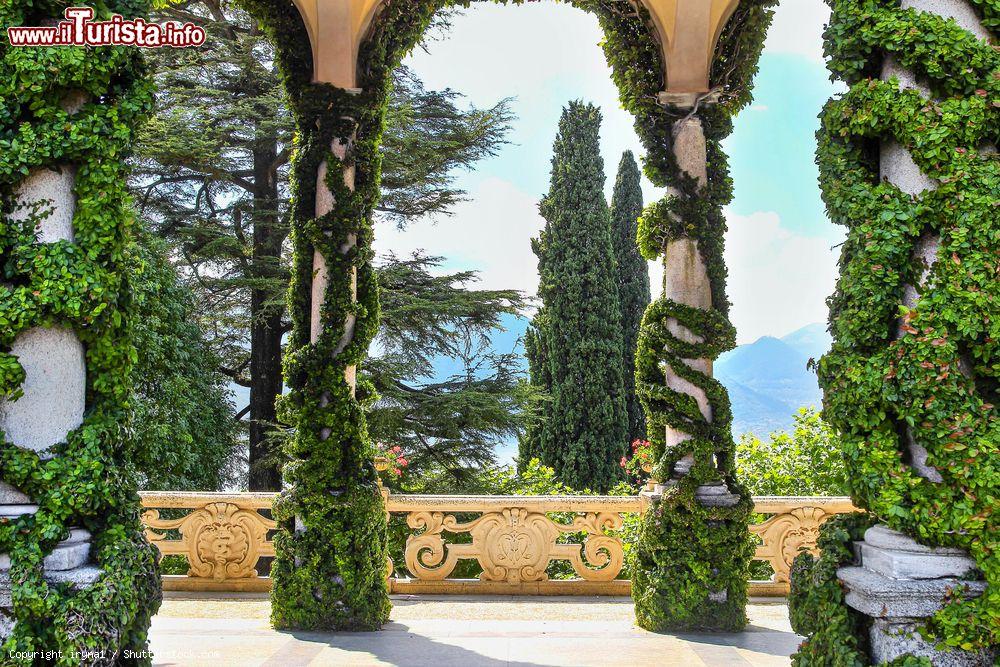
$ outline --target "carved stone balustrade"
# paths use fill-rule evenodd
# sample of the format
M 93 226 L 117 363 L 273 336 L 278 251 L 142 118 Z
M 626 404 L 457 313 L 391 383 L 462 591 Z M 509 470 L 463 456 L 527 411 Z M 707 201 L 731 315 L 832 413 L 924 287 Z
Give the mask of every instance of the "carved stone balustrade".
M 159 492 L 142 494 L 143 513 L 142 518 L 147 539 L 159 550 L 161 556 L 182 555 L 187 559 L 189 568 L 186 575 L 164 575 L 163 583 L 164 590 L 256 591 L 270 590 L 270 579 L 258 576 L 256 568 L 260 556 L 274 556 L 274 547 L 267 533 L 276 529 L 276 523 L 258 511 L 270 509 L 276 493 L 217 493 Z M 178 518 L 161 518 L 161 510 L 190 510 Z M 180 536 L 172 539 L 167 533 L 175 531 Z
M 446 496 L 393 494 L 385 492 L 388 514 L 405 516 L 409 531 L 403 559 L 410 577 L 390 577 L 389 584 L 393 593 L 537 594 L 544 595 L 628 595 L 630 582 L 621 577 L 625 550 L 621 536 L 626 517 L 644 511 L 638 496 Z M 260 511 L 268 511 L 276 493 L 250 493 L 149 492 L 141 494 L 147 536 L 163 555 L 184 555 L 188 564 L 187 575 L 164 575 L 165 590 L 240 591 L 266 591 L 271 581 L 257 574 L 258 558 L 275 555 L 270 535 L 277 525 Z M 750 581 L 750 594 L 762 596 L 787 596 L 792 559 L 804 549 L 815 553 L 819 526 L 835 514 L 856 511 L 849 499 L 824 497 L 755 497 L 755 510 L 765 518 L 749 528 L 760 540 L 754 559 L 768 562 L 775 573 L 771 579 Z M 450 578 L 460 561 L 476 561 L 482 572 L 477 579 Z M 553 561 L 565 561 L 574 575 L 567 579 L 550 577 L 546 570 Z
M 618 579 L 625 558 L 621 538 L 607 532 L 621 529 L 624 514 L 640 512 L 639 497 L 583 496 L 441 496 L 390 495 L 386 504 L 389 513 L 406 513 L 408 527 L 415 532 L 407 538 L 404 561 L 412 578 L 393 580 L 393 592 L 472 592 L 522 594 L 559 594 L 562 590 L 580 594 L 628 594 L 628 581 Z M 460 559 L 475 559 L 483 570 L 478 580 L 448 579 Z M 577 578 L 567 580 L 551 580 L 545 571 L 552 560 L 568 560 Z M 471 543 L 449 542 L 448 535 L 470 534 Z M 559 537 L 583 534 L 582 542 L 558 542 Z M 480 515 L 461 522 L 455 515 Z
M 758 496 L 753 498 L 756 513 L 770 515 L 764 522 L 750 525 L 750 531 L 761 539 L 754 556 L 755 560 L 768 562 L 774 571 L 773 577 L 768 581 L 750 580 L 750 591 L 751 595 L 772 596 L 783 596 L 789 593 L 791 564 L 800 551 L 808 550 L 818 557 L 819 551 L 816 545 L 820 526 L 833 515 L 858 511 L 847 497 L 786 497 Z

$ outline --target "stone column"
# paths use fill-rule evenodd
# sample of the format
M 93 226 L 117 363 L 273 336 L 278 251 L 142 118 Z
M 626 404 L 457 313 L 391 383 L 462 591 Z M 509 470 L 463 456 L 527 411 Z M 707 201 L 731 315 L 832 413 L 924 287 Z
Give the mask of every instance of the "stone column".
M 310 334 L 310 342 L 315 344 L 319 339 L 324 327 L 321 314 L 324 297 L 329 281 L 329 274 L 326 261 L 320 250 L 313 250 L 313 279 L 311 287 Z M 328 163 L 324 160 L 317 172 L 315 211 L 317 217 L 324 216 L 333 210 L 335 202 L 334 195 L 327 186 Z M 336 348 L 336 353 L 342 352 L 352 340 L 357 317 L 352 313 L 346 316 L 344 333 Z M 350 144 L 335 138 L 330 148 L 339 160 L 343 160 L 349 151 Z M 344 167 L 343 177 L 345 185 L 352 190 L 354 189 L 354 166 Z M 353 392 L 356 387 L 356 366 L 348 366 L 345 370 L 345 378 Z M 357 269 L 351 266 L 351 285 L 352 301 L 357 299 Z M 349 252 L 356 243 L 356 234 L 349 234 L 347 242 L 339 249 L 343 255 Z M 306 529 L 300 518 L 295 516 L 295 531 L 301 531 Z M 321 438 L 325 440 L 332 434 L 331 428 L 322 428 L 320 434 Z M 321 398 L 321 406 L 329 405 L 330 395 L 326 391 Z
M 700 253 L 697 240 L 688 237 L 669 241 L 664 250 L 664 297 L 684 305 L 710 311 L 713 306 L 712 290 L 706 266 Z M 696 180 L 700 188 L 707 184 L 707 147 L 702 122 L 697 116 L 677 121 L 673 129 L 673 149 L 678 165 L 684 173 Z M 667 366 L 666 371 L 667 387 L 694 397 L 705 420 L 709 422 L 713 421 L 712 407 L 704 390 L 674 372 Z M 706 504 L 733 505 L 740 499 L 730 493 L 724 482 L 699 486 L 697 493 L 699 500 Z M 689 343 L 699 343 L 703 340 L 672 317 L 666 324 L 671 334 Z M 692 435 L 668 425 L 666 431 L 666 448 L 676 447 L 691 439 Z M 708 376 L 713 374 L 713 361 L 709 359 L 685 359 L 684 363 L 693 370 Z M 675 481 L 688 473 L 694 463 L 694 455 L 688 454 L 675 463 L 672 476 Z M 670 187 L 671 193 L 677 196 L 679 192 Z
M 939 183 L 922 172 L 907 149 L 895 141 L 885 141 L 880 148 L 880 172 L 882 178 L 914 197 L 937 188 Z M 982 40 L 989 40 L 989 32 L 984 28 L 974 10 L 963 0 L 901 0 L 901 7 L 934 13 L 954 20 L 963 28 Z M 925 267 L 918 285 L 905 285 L 903 299 L 905 306 L 914 308 L 919 298 L 919 289 L 926 280 L 936 259 L 941 236 L 933 232 L 925 232 L 919 240 L 914 253 L 914 259 L 922 262 Z M 893 77 L 897 78 L 901 90 L 917 90 L 926 98 L 933 97 L 930 88 L 918 79 L 915 73 L 905 68 L 890 56 L 885 59 L 881 74 L 881 79 L 887 81 Z M 926 464 L 927 452 L 913 437 L 911 429 L 906 427 L 911 466 L 917 474 L 933 482 L 941 482 L 942 478 L 937 470 Z M 903 333 L 901 327 L 896 334 L 897 339 L 902 337 Z
M 328 268 L 324 256 L 317 250 L 313 251 L 313 279 L 311 293 L 310 332 L 310 342 L 315 344 L 322 333 L 324 326 L 321 316 L 322 305 L 329 280 Z M 326 215 L 333 210 L 335 203 L 334 195 L 327 186 L 328 165 L 325 160 L 318 168 L 315 209 L 317 218 Z M 352 312 L 345 317 L 344 332 L 333 353 L 339 354 L 353 341 L 356 317 Z M 344 160 L 350 150 L 352 141 L 344 141 L 335 138 L 331 147 L 332 152 L 339 160 Z M 343 180 L 346 187 L 353 191 L 355 186 L 355 169 L 352 164 L 343 168 Z M 356 366 L 350 365 L 345 368 L 345 379 L 353 392 L 356 388 Z M 356 247 L 357 237 L 354 233 L 348 235 L 347 240 L 339 249 L 340 253 L 345 255 Z M 357 301 L 357 268 L 353 265 L 350 270 L 351 292 L 352 301 Z M 321 432 L 321 436 L 325 441 L 330 435 L 330 429 L 324 428 Z M 322 406 L 328 405 L 329 393 L 322 396 Z
M 848 605 L 874 619 L 870 634 L 871 659 L 876 663 L 887 662 L 906 654 L 930 658 L 934 664 L 985 667 L 1000 656 L 995 652 L 940 651 L 919 635 L 918 628 L 941 608 L 954 589 L 964 586 L 968 597 L 982 595 L 987 583 L 976 580 L 976 563 L 963 550 L 922 546 L 909 536 L 878 524 L 865 532 L 864 540 L 856 544 L 857 564 L 838 570 L 838 577 L 847 591 L 845 598 Z M 885 141 L 880 148 L 880 176 L 914 198 L 937 188 L 939 183 L 923 173 L 906 148 L 895 141 Z M 963 0 L 901 0 L 901 6 L 952 18 L 962 27 L 984 41 L 989 37 L 974 10 Z M 906 307 L 915 308 L 920 298 L 920 291 L 937 259 L 940 235 L 925 231 L 915 247 L 914 258 L 925 266 L 917 285 L 905 284 L 903 298 Z M 884 63 L 880 77 L 886 81 L 896 76 L 901 88 L 916 90 L 929 99 L 933 96 L 930 88 L 890 55 Z M 906 425 L 909 464 L 915 473 L 933 483 L 941 483 L 943 479 L 938 470 L 927 464 L 927 450 L 914 439 L 911 429 Z M 897 339 L 904 335 L 901 322 L 896 334 Z
M 9 352 L 16 357 L 26 374 L 18 400 L 0 399 L 0 430 L 7 442 L 35 452 L 44 460 L 52 458 L 51 447 L 65 441 L 68 434 L 82 424 L 85 406 L 86 374 L 84 347 L 71 329 L 56 327 L 33 327 L 17 335 Z M 16 223 L 36 219 L 36 243 L 74 242 L 73 219 L 76 207 L 74 191 L 76 168 L 67 164 L 54 169 L 38 169 L 31 172 L 16 190 L 16 208 L 9 218 Z M 85 567 L 89 557 L 90 534 L 84 529 L 73 529 L 69 538 L 58 545 L 44 561 L 45 574 L 50 580 L 89 583 L 96 579 L 98 569 Z M 28 496 L 7 483 L 0 482 L 0 518 L 14 520 L 38 509 Z M 0 553 L 0 637 L 6 636 L 12 627 L 9 579 L 10 558 Z M 63 104 L 71 112 L 78 111 L 85 99 L 73 94 Z

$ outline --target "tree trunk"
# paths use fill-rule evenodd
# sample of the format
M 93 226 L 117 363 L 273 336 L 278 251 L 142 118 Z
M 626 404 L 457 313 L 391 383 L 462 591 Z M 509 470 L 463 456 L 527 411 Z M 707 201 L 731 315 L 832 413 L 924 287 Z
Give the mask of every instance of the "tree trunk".
M 280 299 L 263 285 L 251 289 L 250 322 L 251 331 L 249 441 L 249 490 L 254 491 L 277 491 L 282 487 L 279 463 L 273 448 L 273 429 L 277 420 L 275 403 L 282 390 L 281 348 L 283 311 Z M 277 155 L 277 147 L 273 145 L 253 152 L 255 193 L 252 219 L 253 229 L 252 274 L 259 279 L 273 278 L 278 275 L 282 245 L 284 237 L 278 218 L 278 187 L 273 165 Z

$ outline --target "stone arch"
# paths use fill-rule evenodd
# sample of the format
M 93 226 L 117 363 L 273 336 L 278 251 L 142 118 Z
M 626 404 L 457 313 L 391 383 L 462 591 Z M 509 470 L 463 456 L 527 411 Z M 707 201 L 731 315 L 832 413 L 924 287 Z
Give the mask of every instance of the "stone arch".
M 715 49 L 726 25 L 739 4 L 738 0 L 631 0 L 620 4 L 643 8 L 648 13 L 653 35 L 660 46 L 665 93 L 689 95 L 708 92 L 711 67 Z M 370 36 L 376 17 L 389 0 L 293 0 L 300 13 L 309 36 L 313 59 L 314 81 L 327 82 L 342 88 L 356 88 L 358 58 L 362 44 Z M 574 5 L 583 7 L 591 3 L 570 1 Z
M 387 618 L 389 605 L 382 575 L 385 563 L 385 519 L 363 413 L 368 389 L 358 382 L 357 367 L 378 327 L 378 299 L 373 277 L 371 216 L 379 185 L 379 143 L 392 70 L 419 39 L 439 8 L 470 5 L 468 0 L 297 0 L 281 9 L 264 0 L 243 0 L 268 29 L 277 46 L 300 136 L 293 169 L 294 262 L 290 309 L 295 326 L 289 340 L 285 371 L 290 391 L 284 402 L 285 421 L 297 427 L 286 478 L 289 487 L 276 507 L 276 517 L 287 529 L 275 540 L 277 557 L 273 571 L 273 620 L 278 627 L 376 628 Z M 746 528 L 752 502 L 734 475 L 729 402 L 722 385 L 710 377 L 712 359 L 735 342 L 728 316 L 722 248 L 723 206 L 732 195 L 719 142 L 732 130 L 731 115 L 749 101 L 750 83 L 775 0 L 642 0 L 572 0 L 571 5 L 596 15 L 606 37 L 604 49 L 625 107 L 636 119 L 636 129 L 646 149 L 645 172 L 655 185 L 670 188 L 668 197 L 647 207 L 638 239 L 646 257 L 695 266 L 700 280 L 676 282 L 646 313 L 642 387 L 660 458 L 643 544 L 648 553 L 647 572 L 636 579 L 638 622 L 649 628 L 739 629 L 745 623 L 746 581 L 742 573 L 754 550 Z M 673 563 L 658 560 L 652 552 L 693 539 L 697 547 Z

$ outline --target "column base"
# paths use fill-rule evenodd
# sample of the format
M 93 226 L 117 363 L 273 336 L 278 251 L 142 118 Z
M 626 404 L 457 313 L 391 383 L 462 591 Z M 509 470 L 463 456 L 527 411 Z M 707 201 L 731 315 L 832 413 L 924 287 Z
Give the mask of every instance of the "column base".
M 14 627 L 14 620 L 12 610 L 12 604 L 9 574 L 6 570 L 0 570 L 0 642 L 4 641 L 11 633 Z
M 69 584 L 74 588 L 83 588 L 94 584 L 102 574 L 102 570 L 94 565 L 83 565 L 69 570 L 57 571 L 45 571 L 45 580 L 50 584 Z M 13 609 L 11 583 L 8 569 L 0 569 L 0 642 L 4 641 L 13 632 L 15 624 Z
M 732 507 L 740 502 L 740 496 L 731 492 L 725 483 L 721 481 L 697 486 L 695 493 L 695 500 L 704 507 Z M 677 486 L 681 479 L 671 479 L 663 482 L 650 482 L 644 490 L 640 492 L 640 496 L 647 496 L 647 502 L 659 498 L 668 490 Z
M 743 497 L 733 493 L 722 480 L 694 487 L 694 496 L 678 493 L 679 478 L 653 484 L 651 489 L 640 493 L 640 501 L 644 509 L 636 552 L 636 565 L 632 580 L 632 596 L 635 603 L 636 622 L 642 628 L 653 631 L 739 632 L 746 626 L 747 583 L 743 571 L 753 552 L 747 528 L 748 510 Z M 686 549 L 677 549 L 680 544 L 688 545 Z
M 903 534 L 877 524 L 868 530 L 863 541 L 854 544 L 861 564 L 839 568 L 836 575 L 846 590 L 845 601 L 847 605 L 873 619 L 870 635 L 871 660 L 877 665 L 907 655 L 929 658 L 935 666 L 958 667 L 990 667 L 1000 655 L 996 649 L 977 651 L 939 651 L 919 634 L 918 629 L 933 615 L 944 606 L 946 598 L 961 586 L 965 587 L 964 595 L 969 598 L 981 595 L 986 589 L 986 582 L 967 578 L 976 571 L 975 562 L 961 550 L 949 548 L 933 548 L 922 545 Z
M 44 577 L 50 583 L 70 583 L 76 586 L 87 586 L 95 582 L 102 572 L 95 566 L 87 565 L 90 557 L 91 533 L 81 528 L 72 528 L 68 538 L 58 544 L 43 561 Z M 12 563 L 8 554 L 0 553 L 0 643 L 13 632 L 15 622 L 14 618 L 9 570 Z M 0 518 L 13 520 L 23 515 L 35 513 L 38 509 L 25 494 L 8 484 L 0 482 Z
M 83 529 L 75 528 L 71 530 L 70 537 L 56 545 L 52 552 L 44 558 L 43 567 L 46 572 L 68 571 L 81 567 L 89 561 L 91 533 Z M 8 555 L 0 553 L 0 572 L 6 572 L 10 567 L 10 559 Z
M 994 659 L 998 656 L 995 650 L 985 649 L 977 652 L 957 650 L 943 651 L 935 649 L 935 643 L 926 641 L 919 633 L 919 628 L 926 619 L 875 619 L 870 632 L 870 643 L 871 657 L 876 664 L 881 664 L 906 655 L 929 658 L 935 667 L 988 667 L 995 664 Z

